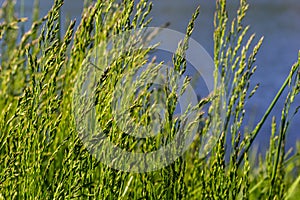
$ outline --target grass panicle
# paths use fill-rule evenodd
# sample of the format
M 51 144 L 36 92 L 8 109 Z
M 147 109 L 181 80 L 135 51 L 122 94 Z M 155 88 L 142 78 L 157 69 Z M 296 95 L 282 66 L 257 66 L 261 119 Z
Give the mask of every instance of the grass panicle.
M 151 16 L 152 2 L 144 0 L 138 2 L 127 0 L 121 1 L 85 1 L 81 19 L 71 20 L 62 21 L 61 12 L 64 0 L 55 0 L 52 7 L 45 16 L 40 17 L 39 8 L 39 0 L 34 1 L 32 21 L 30 23 L 24 15 L 24 1 L 19 11 L 14 1 L 6 0 L 2 5 L 0 11 L 0 139 L 0 199 L 204 199 L 296 199 L 299 195 L 300 145 L 299 141 L 294 151 L 286 150 L 287 131 L 299 108 L 297 104 L 300 88 L 300 52 L 285 81 L 260 120 L 253 129 L 245 129 L 246 102 L 252 100 L 260 84 L 251 82 L 256 70 L 255 61 L 260 48 L 263 44 L 263 38 L 256 38 L 244 21 L 249 5 L 246 0 L 241 0 L 234 19 L 229 19 L 226 0 L 217 0 L 214 21 L 214 92 L 201 100 L 196 106 L 191 106 L 180 116 L 174 117 L 179 98 L 186 90 L 192 78 L 185 76 L 187 64 L 186 53 L 198 16 L 201 11 L 200 6 L 195 10 L 188 25 L 185 38 L 178 42 L 178 47 L 173 56 L 173 70 L 166 70 L 164 74 L 166 79 L 157 91 L 153 90 L 154 84 L 146 81 L 159 78 L 164 62 L 157 64 L 155 58 L 149 59 L 149 55 L 157 46 L 137 49 L 120 42 L 113 43 L 109 53 L 110 59 L 90 59 L 95 48 L 99 54 L 102 50 L 99 46 L 106 48 L 108 40 L 122 33 L 133 31 L 139 32 L 128 41 L 139 45 L 141 38 L 148 40 L 155 36 L 159 30 L 146 36 L 137 30 L 151 25 Z M 135 172 L 122 171 L 110 167 L 93 156 L 89 151 L 98 150 L 105 141 L 103 135 L 115 145 L 128 151 L 139 153 L 155 151 L 162 145 L 168 144 L 179 134 L 184 139 L 191 129 L 198 123 L 202 124 L 188 150 L 164 168 L 144 173 L 135 173 L 138 169 L 133 161 L 124 167 Z M 128 100 L 120 108 L 130 114 L 121 116 L 125 124 L 120 125 L 149 128 L 155 118 L 150 114 L 154 112 L 153 102 L 162 102 L 166 110 L 159 122 L 160 128 L 158 134 L 152 137 L 136 139 L 121 128 L 112 105 L 119 81 L 124 80 L 123 90 Z M 282 105 L 282 115 L 272 118 L 270 144 L 266 154 L 257 156 L 252 147 L 256 136 L 263 133 L 261 128 L 284 94 L 286 102 Z M 212 133 L 218 135 L 216 144 L 207 155 L 201 157 L 202 136 Z M 88 127 L 85 122 L 86 111 L 93 111 L 97 122 L 102 129 Z M 102 76 L 94 77 L 97 89 L 89 90 L 92 86 L 83 78 L 97 69 Z M 83 128 L 91 128 L 90 144 L 83 143 L 81 136 Z M 141 73 L 136 82 L 131 84 L 135 74 L 145 66 L 149 67 Z M 196 112 L 195 119 L 189 123 L 187 116 L 189 111 Z M 87 101 L 85 97 L 90 92 L 96 96 L 92 101 Z M 125 158 L 120 157 L 113 161 L 121 165 Z M 165 162 L 169 159 L 167 155 L 161 155 L 161 162 Z M 179 78 L 184 78 L 184 83 L 181 88 L 178 83 Z M 184 147 L 178 146 L 174 151 L 179 151 Z M 205 106 L 209 107 L 207 113 L 203 112 Z M 83 91 L 79 89 L 84 86 L 89 89 Z M 104 152 L 106 156 L 114 156 L 108 152 Z M 145 161 L 144 168 L 149 167 Z

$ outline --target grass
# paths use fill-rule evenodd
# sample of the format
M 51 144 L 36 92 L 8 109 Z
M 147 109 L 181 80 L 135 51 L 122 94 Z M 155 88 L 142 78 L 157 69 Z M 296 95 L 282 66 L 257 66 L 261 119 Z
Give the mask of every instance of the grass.
M 251 85 L 251 79 L 256 70 L 255 58 L 262 44 L 263 38 L 256 40 L 254 35 L 247 37 L 250 26 L 243 26 L 248 6 L 246 0 L 241 0 L 235 19 L 231 21 L 228 18 L 225 0 L 217 0 L 214 24 L 215 29 L 214 34 L 215 92 L 202 100 L 193 108 L 198 116 L 189 125 L 200 122 L 204 124 L 198 131 L 197 136 L 188 150 L 168 166 L 151 172 L 139 173 L 130 172 L 134 165 L 126 166 L 129 172 L 112 168 L 101 162 L 89 152 L 93 147 L 82 142 L 80 131 L 87 126 L 78 127 L 78 116 L 83 112 L 74 113 L 74 106 L 81 106 L 80 97 L 74 102 L 74 95 L 80 96 L 80 87 L 85 81 L 75 81 L 89 73 L 85 63 L 90 51 L 114 35 L 148 26 L 151 20 L 150 15 L 153 3 L 143 0 L 136 4 L 132 1 L 126 0 L 121 3 L 113 0 L 92 2 L 85 1 L 85 6 L 79 26 L 75 28 L 75 19 L 68 22 L 65 34 L 61 30 L 60 10 L 63 5 L 63 0 L 55 0 L 53 6 L 46 16 L 39 18 L 36 6 L 31 27 L 25 31 L 24 22 L 28 19 L 18 17 L 18 12 L 23 17 L 22 10 L 15 10 L 14 1 L 4 1 L 0 11 L 1 18 L 0 29 L 1 59 L 0 76 L 0 199 L 146 199 L 296 199 L 300 194 L 299 160 L 300 142 L 292 154 L 285 148 L 287 129 L 298 109 L 292 111 L 292 105 L 297 104 L 294 99 L 299 96 L 300 86 L 299 78 L 300 52 L 285 81 L 259 122 L 252 130 L 242 130 L 245 123 L 245 102 L 251 100 L 259 85 Z M 142 140 L 138 140 L 124 133 L 113 118 L 112 102 L 116 83 L 124 77 L 129 77 L 148 61 L 153 70 L 143 72 L 145 76 L 156 77 L 161 65 L 147 60 L 151 48 L 134 51 L 128 50 L 126 57 L 118 56 L 116 49 L 112 51 L 112 61 L 110 67 L 104 65 L 104 71 L 98 79 L 97 91 L 92 91 L 96 96 L 96 118 L 103 131 L 115 145 L 133 152 L 150 152 L 162 145 L 168 144 L 180 130 L 187 134 L 189 129 L 181 130 L 186 124 L 184 115 L 180 118 L 173 118 L 178 98 L 173 91 L 178 87 L 177 80 L 184 75 L 186 68 L 185 52 L 188 47 L 188 42 L 193 30 L 195 20 L 201 10 L 197 9 L 193 15 L 186 31 L 186 37 L 180 44 L 173 57 L 174 70 L 167 73 L 168 80 L 160 92 L 165 98 L 164 102 L 167 110 L 161 124 L 161 131 L 159 135 Z M 143 126 L 147 127 L 152 122 L 149 96 L 151 92 L 151 85 L 146 84 L 143 78 L 133 88 L 140 91 L 139 95 L 128 94 L 131 103 L 132 115 Z M 273 116 L 269 150 L 263 155 L 256 156 L 252 151 L 253 142 L 258 134 L 264 134 L 261 128 L 282 95 L 286 94 L 281 116 Z M 208 134 L 211 129 L 220 136 L 209 155 L 200 158 L 201 137 Z M 201 113 L 203 106 L 210 106 L 206 114 Z M 226 109 L 225 117 L 219 113 L 220 109 Z M 225 95 L 227 98 L 225 104 L 221 103 Z M 191 81 L 187 77 L 186 86 Z M 103 141 L 98 138 L 97 142 Z

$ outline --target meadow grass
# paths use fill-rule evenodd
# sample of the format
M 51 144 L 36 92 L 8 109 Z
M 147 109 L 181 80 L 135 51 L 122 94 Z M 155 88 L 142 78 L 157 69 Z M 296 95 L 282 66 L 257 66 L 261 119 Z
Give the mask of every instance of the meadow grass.
M 259 85 L 252 85 L 250 81 L 256 69 L 255 58 L 263 42 L 263 38 L 256 40 L 254 34 L 247 37 L 250 27 L 243 25 L 248 5 L 245 0 L 241 0 L 235 17 L 231 22 L 228 18 L 225 0 L 217 0 L 214 24 L 214 43 L 215 83 L 220 83 L 213 94 L 201 100 L 198 105 L 200 109 L 205 105 L 210 106 L 205 117 L 200 111 L 196 121 L 203 124 L 190 148 L 170 165 L 155 171 L 144 173 L 136 173 L 120 171 L 107 166 L 91 155 L 82 142 L 72 108 L 77 76 L 86 65 L 82 65 L 90 50 L 113 35 L 149 26 L 152 3 L 145 0 L 137 2 L 125 0 L 120 3 L 113 0 L 92 2 L 86 0 L 79 26 L 75 28 L 75 20 L 70 20 L 64 33 L 61 30 L 64 25 L 60 18 L 60 11 L 64 0 L 55 0 L 53 6 L 46 16 L 39 18 L 37 6 L 35 7 L 30 29 L 25 30 L 24 23 L 27 19 L 18 17 L 25 11 L 16 10 L 14 1 L 4 1 L 0 11 L 1 18 L 0 29 L 1 59 L 0 74 L 0 199 L 69 199 L 73 198 L 86 199 L 297 199 L 300 194 L 299 158 L 300 142 L 292 154 L 285 149 L 287 128 L 299 109 L 290 110 L 300 90 L 299 78 L 300 52 L 285 81 L 259 122 L 252 130 L 244 130 L 245 120 L 245 102 L 251 100 Z M 123 58 L 116 58 L 98 84 L 96 110 L 98 122 L 106 133 L 115 144 L 133 152 L 138 151 L 136 140 L 123 133 L 111 119 L 113 114 L 110 107 L 116 82 L 126 74 L 135 71 L 147 62 L 147 55 L 151 49 L 145 49 Z M 185 122 L 172 119 L 178 98 L 167 89 L 161 92 L 166 96 L 167 115 L 168 119 L 162 126 L 162 134 L 169 139 L 163 140 L 150 138 L 143 140 L 139 147 L 144 153 L 154 150 L 161 144 L 168 143 L 174 136 L 174 132 Z M 272 119 L 270 145 L 265 155 L 257 156 L 252 151 L 253 142 L 258 134 L 264 134 L 261 128 L 266 121 L 279 98 L 283 96 L 283 91 L 288 91 L 282 109 L 282 115 Z M 186 69 L 185 53 L 199 12 L 199 7 L 192 16 L 186 32 L 186 36 L 173 57 L 174 70 L 183 76 Z M 142 118 L 142 124 L 152 123 L 147 121 L 149 86 L 142 88 L 140 97 L 130 96 L 133 101 L 133 116 Z M 212 128 L 221 135 L 208 156 L 203 158 L 198 155 L 201 144 L 201 135 L 207 134 Z M 174 75 L 165 87 L 177 88 Z M 218 109 L 226 109 L 226 116 L 221 115 Z M 227 97 L 225 105 L 221 103 L 223 95 Z M 146 72 L 155 77 L 157 71 Z

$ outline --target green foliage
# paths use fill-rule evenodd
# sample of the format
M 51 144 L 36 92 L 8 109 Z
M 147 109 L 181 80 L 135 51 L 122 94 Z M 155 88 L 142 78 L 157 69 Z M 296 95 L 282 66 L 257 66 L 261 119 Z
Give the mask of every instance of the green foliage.
M 1 7 L 0 40 L 1 47 L 0 88 L 0 199 L 69 199 L 74 198 L 87 199 L 276 199 L 295 199 L 299 194 L 299 174 L 300 165 L 299 158 L 300 151 L 299 144 L 294 156 L 285 151 L 286 133 L 290 123 L 299 108 L 291 112 L 291 106 L 300 92 L 300 52 L 296 63 L 292 67 L 289 75 L 260 121 L 252 131 L 242 130 L 246 113 L 245 104 L 256 92 L 258 85 L 252 86 L 250 81 L 256 69 L 255 58 L 262 44 L 262 38 L 255 43 L 255 34 L 246 38 L 250 26 L 243 26 L 243 22 L 248 6 L 246 0 L 241 0 L 235 19 L 230 22 L 226 8 L 226 0 L 218 0 L 216 4 L 214 41 L 215 83 L 215 93 L 201 100 L 197 106 L 198 110 L 210 103 L 207 118 L 200 111 L 194 121 L 204 123 L 195 140 L 187 152 L 170 165 L 157 171 L 142 173 L 132 173 L 115 170 L 101 163 L 88 152 L 80 139 L 72 107 L 72 99 L 76 88 L 75 81 L 81 70 L 85 70 L 83 63 L 92 48 L 106 41 L 111 36 L 127 31 L 145 27 L 150 23 L 149 15 L 152 7 L 151 1 L 142 0 L 137 3 L 127 0 L 119 3 L 115 0 L 91 2 L 85 0 L 85 6 L 79 26 L 75 28 L 75 20 L 69 22 L 65 33 L 61 32 L 60 10 L 63 5 L 63 0 L 55 0 L 53 6 L 46 16 L 38 19 L 38 10 L 36 5 L 30 29 L 23 32 L 23 24 L 27 19 L 16 16 L 14 1 L 7 0 Z M 155 150 L 160 144 L 170 141 L 185 122 L 182 118 L 172 119 L 178 98 L 173 92 L 179 86 L 173 83 L 179 78 L 168 71 L 170 79 L 161 93 L 166 97 L 165 103 L 167 108 L 166 119 L 161 132 L 161 137 L 166 137 L 167 141 L 162 140 L 159 136 L 138 142 L 118 129 L 110 107 L 115 85 L 124 75 L 135 72 L 148 61 L 147 56 L 151 49 L 145 49 L 128 55 L 124 58 L 115 57 L 111 66 L 107 67 L 96 92 L 97 96 L 96 112 L 99 124 L 115 144 L 131 151 L 137 151 L 138 144 L 144 152 Z M 254 164 L 255 160 L 251 159 L 253 142 L 284 90 L 288 91 L 279 122 L 273 117 L 270 146 L 266 154 L 265 159 L 261 158 L 258 166 Z M 141 125 L 146 125 L 150 123 L 149 89 L 151 85 L 145 85 L 141 77 L 140 83 L 133 87 L 141 89 L 139 96 L 128 94 L 132 101 L 132 115 L 141 119 Z M 197 15 L 202 11 L 198 8 L 192 16 L 184 38 L 173 57 L 174 68 L 182 77 L 186 69 L 185 55 Z M 199 155 L 200 137 L 213 129 L 221 135 L 209 156 L 202 159 Z M 156 65 L 150 61 L 153 70 L 146 71 L 144 75 L 155 77 L 162 63 Z M 221 108 L 226 109 L 225 117 L 218 112 Z M 229 159 L 225 159 L 227 155 L 225 148 L 229 150 Z M 226 137 L 231 139 L 230 144 L 226 144 Z M 185 87 L 190 80 L 186 77 Z

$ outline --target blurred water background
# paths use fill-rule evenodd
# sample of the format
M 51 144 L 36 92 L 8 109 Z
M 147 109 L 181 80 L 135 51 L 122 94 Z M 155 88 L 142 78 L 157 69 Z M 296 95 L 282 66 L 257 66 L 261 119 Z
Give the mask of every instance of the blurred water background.
M 250 125 L 254 126 L 260 119 L 287 76 L 292 65 L 297 59 L 298 50 L 300 49 L 300 0 L 249 0 L 250 8 L 245 20 L 245 25 L 251 25 L 250 33 L 257 33 L 256 42 L 261 36 L 265 36 L 264 42 L 258 55 L 256 64 L 258 68 L 252 81 L 253 85 L 260 82 L 260 87 L 254 97 L 247 104 L 248 115 L 247 119 Z M 201 5 L 200 14 L 192 37 L 197 41 L 208 51 L 210 55 L 213 55 L 213 20 L 215 5 L 215 1 L 209 0 L 153 0 L 154 7 L 151 16 L 153 17 L 152 26 L 159 26 L 170 21 L 170 28 L 184 33 L 189 20 L 192 14 L 198 5 Z M 67 18 L 73 19 L 76 18 L 79 22 L 83 6 L 83 0 L 65 0 L 62 12 L 63 20 Z M 268 147 L 269 143 L 271 120 L 271 116 L 268 121 L 263 127 L 255 142 L 260 151 L 264 151 Z M 296 140 L 300 139 L 299 128 L 300 130 L 300 112 L 295 118 L 289 129 L 287 139 L 288 147 L 295 147 Z M 17 0 L 17 6 L 24 5 L 24 16 L 31 18 L 33 4 L 33 0 Z M 40 15 L 44 16 L 51 7 L 53 2 L 48 0 L 42 0 L 40 3 Z M 239 3 L 239 0 L 230 0 L 228 4 L 230 16 L 234 15 Z M 276 116 L 279 121 L 281 110 L 285 99 L 281 98 L 279 103 L 271 114 Z M 299 106 L 300 98 L 298 97 L 295 104 Z M 293 109 L 297 108 L 294 105 Z

